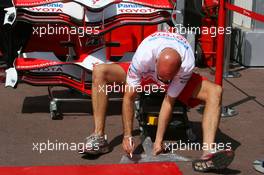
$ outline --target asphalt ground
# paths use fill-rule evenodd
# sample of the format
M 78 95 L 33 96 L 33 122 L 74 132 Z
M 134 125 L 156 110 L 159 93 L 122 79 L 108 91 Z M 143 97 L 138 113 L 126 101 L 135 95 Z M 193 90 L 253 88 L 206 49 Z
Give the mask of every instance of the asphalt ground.
M 78 154 L 73 146 L 71 150 L 41 151 L 33 147 L 37 144 L 51 142 L 56 143 L 82 143 L 87 136 L 93 131 L 93 119 L 91 113 L 91 103 L 75 103 L 61 104 L 60 109 L 64 114 L 63 120 L 51 120 L 49 112 L 49 100 L 46 87 L 34 87 L 24 84 L 20 84 L 17 89 L 5 88 L 1 83 L 0 91 L 0 166 L 46 166 L 75 165 L 108 164 L 119 163 L 123 153 L 121 146 L 122 136 L 121 111 L 121 102 L 110 102 L 108 112 L 106 126 L 106 131 L 110 144 L 113 149 L 111 153 L 96 157 L 89 157 Z M 264 158 L 264 139 L 263 135 L 264 113 L 264 69 L 240 69 L 241 77 L 236 79 L 228 79 L 224 81 L 224 86 L 223 105 L 233 107 L 239 114 L 231 118 L 222 118 L 220 127 L 217 136 L 217 142 L 232 143 L 232 147 L 235 151 L 236 156 L 229 168 L 221 172 L 214 172 L 217 174 L 259 174 L 252 168 L 252 162 L 257 159 Z M 194 131 L 201 142 L 201 123 L 202 116 L 198 107 L 190 110 L 188 114 L 189 118 L 192 122 Z M 177 162 L 177 164 L 184 174 L 200 174 L 192 171 L 191 162 Z M 178 151 L 177 154 L 196 159 L 201 155 L 201 151 L 196 151 Z M 137 121 L 135 120 L 135 129 L 134 133 L 137 137 L 137 144 L 139 144 L 139 131 Z M 198 71 L 202 74 L 206 75 L 213 80 L 210 70 L 206 69 Z M 64 96 L 60 88 L 57 92 Z

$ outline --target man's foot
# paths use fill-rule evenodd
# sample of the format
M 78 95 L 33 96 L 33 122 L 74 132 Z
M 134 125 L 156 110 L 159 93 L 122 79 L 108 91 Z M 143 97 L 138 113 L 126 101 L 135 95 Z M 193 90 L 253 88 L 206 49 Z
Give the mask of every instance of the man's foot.
M 193 161 L 192 164 L 194 170 L 200 172 L 207 172 L 213 170 L 217 170 L 224 169 L 230 165 L 233 160 L 234 156 L 234 152 L 231 150 L 222 150 L 224 151 L 219 151 L 214 153 L 210 153 L 204 156 L 200 159 L 196 160 Z
M 94 134 L 93 134 L 86 138 L 86 142 L 83 148 L 79 148 L 79 153 L 82 154 L 88 154 L 95 155 L 104 154 L 110 152 L 110 148 L 108 143 L 107 140 L 107 136 L 105 135 L 101 136 Z

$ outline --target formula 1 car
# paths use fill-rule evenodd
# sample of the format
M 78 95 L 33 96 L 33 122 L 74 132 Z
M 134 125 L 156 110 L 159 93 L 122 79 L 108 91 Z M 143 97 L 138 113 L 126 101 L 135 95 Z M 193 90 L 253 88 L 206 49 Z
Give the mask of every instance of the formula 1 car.
M 14 25 L 5 32 L 12 41 L 5 49 L 9 51 L 8 60 L 8 67 L 10 67 L 6 72 L 6 86 L 16 87 L 18 82 L 23 82 L 35 86 L 48 86 L 50 100 L 50 111 L 52 120 L 60 117 L 57 106 L 60 99 L 54 98 L 51 88 L 55 86 L 63 86 L 68 87 L 88 96 L 89 97 L 91 93 L 92 76 L 93 66 L 97 64 L 106 63 L 115 61 L 118 64 L 129 64 L 137 47 L 144 38 L 150 34 L 162 28 L 162 25 L 173 26 L 176 16 L 175 17 L 176 2 L 168 0 L 157 1 L 147 0 L 75 0 L 70 2 L 57 0 L 13 0 L 10 7 L 3 8 L 6 10 L 4 25 Z M 137 117 L 141 124 L 146 123 L 149 117 Z M 70 102 L 79 101 L 82 99 L 69 99 Z M 181 110 L 183 115 L 187 117 L 186 110 Z M 186 118 L 181 123 L 187 123 Z M 61 101 L 66 101 L 66 99 L 61 99 Z M 15 38 L 11 37 L 15 34 Z
M 174 3 L 167 1 L 153 2 L 148 0 L 128 1 L 129 0 L 121 1 L 107 0 L 109 1 L 79 0 L 70 2 L 48 1 L 17 0 L 12 3 L 17 8 L 6 13 L 5 19 L 5 23 L 14 24 L 10 35 L 16 34 L 12 45 L 7 49 L 12 49 L 13 54 L 9 56 L 9 67 L 13 67 L 7 71 L 6 82 L 6 86 L 10 86 L 15 87 L 18 80 L 36 86 L 67 86 L 87 95 L 91 95 L 91 77 L 94 64 L 110 62 L 113 57 L 121 57 L 127 53 L 135 51 L 140 42 L 148 35 L 158 30 L 158 24 L 165 23 L 171 23 L 171 16 L 174 7 Z M 132 57 L 132 53 L 130 58 L 121 59 L 117 62 L 129 62 Z

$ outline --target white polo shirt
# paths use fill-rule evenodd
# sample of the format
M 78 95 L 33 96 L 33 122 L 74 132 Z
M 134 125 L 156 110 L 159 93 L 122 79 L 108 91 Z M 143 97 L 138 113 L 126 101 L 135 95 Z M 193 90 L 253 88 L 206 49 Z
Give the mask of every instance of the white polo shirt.
M 142 84 L 142 82 L 151 82 L 156 84 L 160 86 L 163 85 L 164 87 L 164 83 L 163 83 L 157 79 L 156 65 L 156 61 L 159 55 L 163 49 L 167 48 L 171 48 L 176 50 L 180 54 L 182 63 L 179 71 L 172 81 L 169 85 L 167 90 L 167 94 L 172 97 L 177 97 L 181 92 L 192 75 L 192 71 L 195 66 L 195 60 L 193 52 L 191 47 L 187 40 L 181 35 L 176 33 L 162 32 L 156 32 L 144 39 L 138 48 L 132 60 L 127 76 L 127 84 L 130 86 L 138 86 Z

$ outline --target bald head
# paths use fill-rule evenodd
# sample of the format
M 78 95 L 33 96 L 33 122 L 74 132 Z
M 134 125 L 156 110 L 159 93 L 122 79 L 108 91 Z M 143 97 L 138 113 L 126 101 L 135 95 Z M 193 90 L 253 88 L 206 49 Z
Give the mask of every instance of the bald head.
M 170 80 L 172 80 L 174 77 L 178 72 L 181 66 L 181 57 L 177 51 L 171 48 L 166 48 L 164 49 L 163 49 L 159 56 L 157 60 L 157 71 L 158 77 L 165 81 Z

